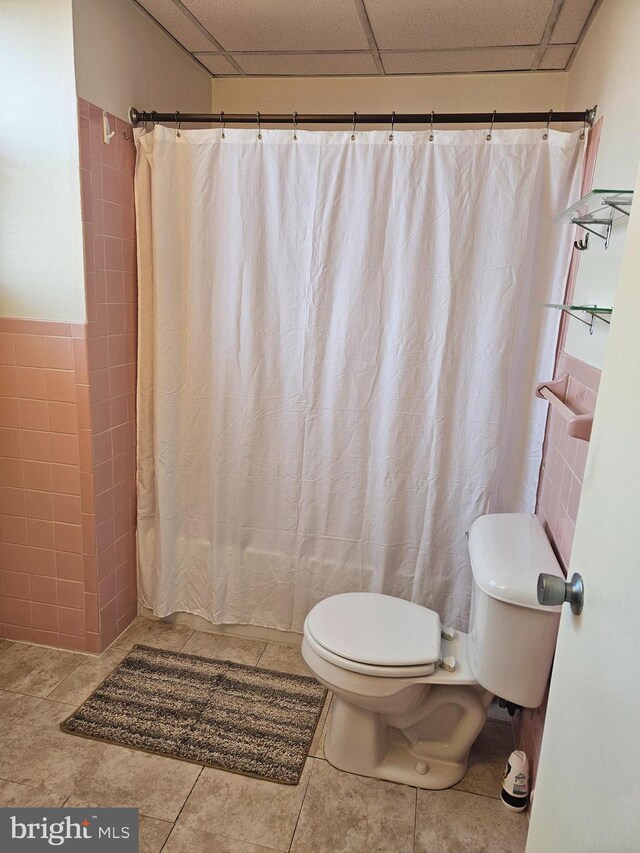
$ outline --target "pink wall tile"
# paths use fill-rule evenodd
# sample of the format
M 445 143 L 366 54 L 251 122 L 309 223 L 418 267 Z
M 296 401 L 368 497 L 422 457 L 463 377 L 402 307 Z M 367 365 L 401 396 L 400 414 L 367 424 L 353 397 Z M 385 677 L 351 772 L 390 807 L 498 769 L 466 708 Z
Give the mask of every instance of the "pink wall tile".
M 5 596 L 7 620 L 8 625 L 32 628 L 32 605 L 31 601 L 20 599 L 16 599 L 9 596 Z
M 30 575 L 31 583 L 30 597 L 33 602 L 45 603 L 55 605 L 57 605 L 57 587 L 55 578 L 41 575 Z
M 132 183 L 135 153 L 130 130 L 111 115 L 110 120 L 117 133 L 108 147 L 102 140 L 102 109 L 78 99 L 81 197 L 85 245 L 85 286 L 88 320 L 87 325 L 0 318 L 0 567 L 0 636 L 96 652 L 107 646 L 135 615 L 135 554 L 133 549 L 135 522 L 135 345 L 136 317 L 135 234 Z M 115 507 L 114 475 L 124 488 L 118 492 L 121 503 Z
M 53 491 L 64 494 L 76 495 L 80 495 L 80 473 L 79 466 L 60 464 L 51 464 Z
M 40 576 L 48 576 L 53 577 L 56 573 L 56 554 L 54 550 L 49 548 L 40 548 L 29 546 L 28 548 L 29 570 L 32 574 Z
M 53 433 L 77 434 L 78 430 L 78 415 L 77 404 L 57 401 L 50 401 L 47 403 L 49 426 L 49 430 Z
M 49 420 L 48 407 L 46 401 L 38 400 L 21 399 L 12 401 L 19 405 L 19 424 L 22 429 L 49 431 Z
M 55 521 L 70 524 L 80 525 L 82 520 L 81 517 L 81 501 L 80 496 L 57 494 L 53 496 L 53 516 Z
M 13 459 L 0 457 L 0 482 L 6 485 L 22 488 L 25 484 L 24 467 L 23 459 Z
M 54 502 L 54 497 L 52 492 L 44 491 L 26 490 L 25 494 L 26 498 L 26 515 L 30 518 L 46 520 L 53 520 L 54 514 L 53 508 Z
M 57 579 L 57 588 L 58 604 L 65 607 L 83 609 L 84 605 L 84 594 L 83 583 L 79 582 Z
M 69 552 L 61 552 L 56 553 L 55 568 L 57 578 L 67 580 L 83 582 L 85 577 L 84 572 L 84 562 L 83 555 Z
M 47 604 L 34 602 L 32 606 L 33 614 L 33 627 L 42 630 L 57 632 L 59 620 L 59 608 L 54 604 Z
M 24 482 L 25 487 L 38 490 L 46 490 L 50 491 L 53 489 L 52 480 L 52 467 L 50 463 L 28 460 L 24 460 L 23 464 Z
M 84 600 L 82 608 L 71 608 L 59 607 L 59 624 L 61 634 L 73 635 L 84 638 L 85 632 L 85 621 Z
M 27 600 L 31 600 L 31 577 L 29 573 L 8 571 L 4 568 L 4 594 L 9 597 Z

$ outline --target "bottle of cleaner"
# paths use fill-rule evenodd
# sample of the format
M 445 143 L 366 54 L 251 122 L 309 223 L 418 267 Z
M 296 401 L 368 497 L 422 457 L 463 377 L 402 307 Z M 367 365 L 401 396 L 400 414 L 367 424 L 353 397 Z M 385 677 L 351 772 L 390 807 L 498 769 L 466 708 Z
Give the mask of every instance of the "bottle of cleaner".
M 527 808 L 529 801 L 529 764 L 525 752 L 521 750 L 515 750 L 510 755 L 505 768 L 501 793 L 502 802 L 509 810 L 520 812 Z

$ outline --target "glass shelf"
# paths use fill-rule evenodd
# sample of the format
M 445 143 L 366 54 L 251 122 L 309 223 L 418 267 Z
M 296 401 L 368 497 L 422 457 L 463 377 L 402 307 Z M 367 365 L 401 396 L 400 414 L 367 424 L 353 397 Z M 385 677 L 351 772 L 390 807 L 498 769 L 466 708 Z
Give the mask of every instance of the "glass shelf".
M 594 319 L 598 319 L 610 326 L 610 319 L 605 319 L 611 316 L 613 310 L 612 307 L 604 307 L 593 305 L 554 304 L 553 304 L 545 304 L 544 307 L 552 308 L 563 311 L 589 327 L 590 334 L 593 334 Z M 588 321 L 581 317 L 575 312 L 581 312 L 590 315 L 590 320 Z
M 628 216 L 633 199 L 633 190 L 594 189 L 567 209 L 559 214 L 552 220 L 554 223 L 577 224 L 587 223 L 604 224 L 617 219 L 624 215 Z

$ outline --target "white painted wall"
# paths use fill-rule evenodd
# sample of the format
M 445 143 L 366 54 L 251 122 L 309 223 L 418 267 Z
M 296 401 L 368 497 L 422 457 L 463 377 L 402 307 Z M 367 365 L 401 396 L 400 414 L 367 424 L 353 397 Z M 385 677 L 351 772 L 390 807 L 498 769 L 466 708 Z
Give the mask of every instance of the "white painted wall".
M 173 41 L 171 37 L 131 0 L 73 0 L 73 11 L 77 92 L 80 97 L 127 121 L 130 106 L 151 110 L 208 112 L 210 107 L 211 77 L 201 66 Z
M 640 502 L 640 396 L 640 340 L 637 329 L 640 306 L 638 271 L 640 264 L 640 210 L 636 207 L 631 214 L 616 296 L 618 311 L 613 317 L 595 415 L 569 570 L 584 575 L 584 613 L 575 617 L 564 604 L 555 657 L 526 853 L 630 853 L 639 849 L 640 811 L 638 804 L 640 673 L 640 586 L 638 579 L 640 540 L 635 536 Z M 640 171 L 635 187 L 640 192 Z
M 71 0 L 4 0 L 0 5 L 0 102 L 3 108 L 0 123 L 0 316 L 84 322 L 85 310 L 75 87 L 73 53 Z
M 608 0 L 602 6 L 587 34 L 568 77 L 565 109 L 579 109 L 597 103 L 599 115 L 604 117 L 593 188 L 629 189 L 633 188 L 640 157 L 640 4 L 637 0 Z M 589 249 L 581 254 L 574 301 L 609 306 L 615 303 L 614 296 L 621 263 L 623 246 L 628 222 L 626 218 L 615 226 L 610 246 L 605 251 L 603 241 L 591 236 Z M 565 350 L 570 354 L 598 367 L 602 368 L 608 331 L 605 325 L 596 321 L 593 337 L 589 335 L 587 327 L 575 321 L 569 321 Z
M 521 110 L 532 111 L 564 108 L 567 75 L 560 72 L 537 73 L 516 72 L 496 74 L 442 75 L 412 77 L 332 78 L 223 78 L 212 80 L 212 112 L 244 113 L 266 112 L 340 112 L 401 112 Z

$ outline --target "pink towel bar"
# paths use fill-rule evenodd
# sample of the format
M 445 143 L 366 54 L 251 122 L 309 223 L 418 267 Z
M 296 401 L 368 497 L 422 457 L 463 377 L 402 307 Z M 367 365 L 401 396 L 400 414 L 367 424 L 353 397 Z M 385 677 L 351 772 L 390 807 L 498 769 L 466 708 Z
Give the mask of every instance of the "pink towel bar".
M 572 437 L 589 442 L 593 421 L 593 416 L 588 414 L 577 414 L 565 403 L 569 374 L 563 374 L 559 379 L 537 384 L 536 389 L 536 396 L 547 401 L 565 420 L 567 433 Z

